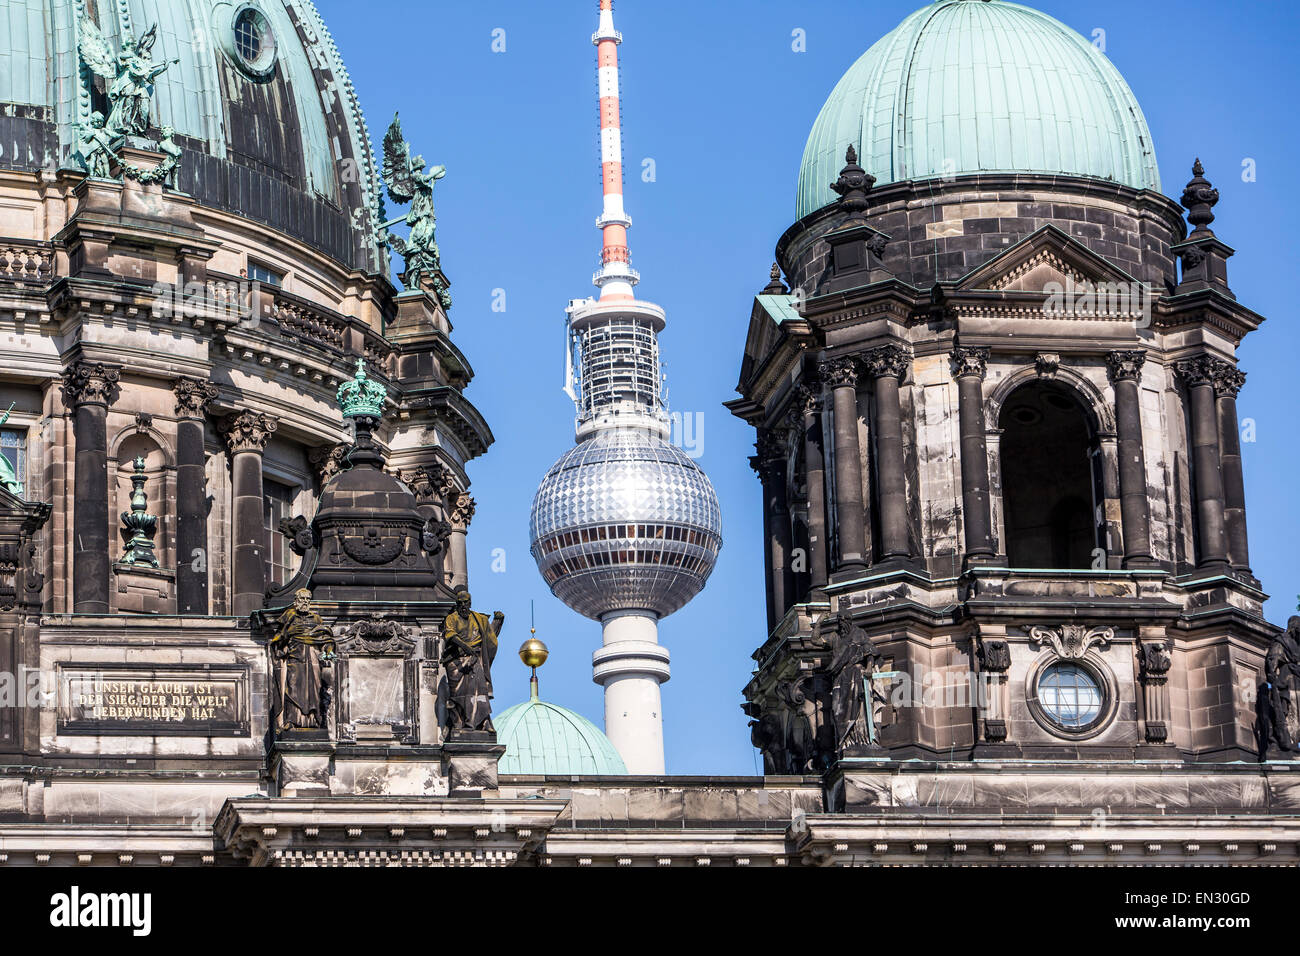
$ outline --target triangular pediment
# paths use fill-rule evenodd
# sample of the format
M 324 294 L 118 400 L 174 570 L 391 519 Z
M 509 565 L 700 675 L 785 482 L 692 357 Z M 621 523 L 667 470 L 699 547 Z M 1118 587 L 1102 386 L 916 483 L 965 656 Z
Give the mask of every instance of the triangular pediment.
M 755 299 L 747 334 L 739 386 L 742 390 L 755 369 L 760 368 L 766 359 L 778 347 L 781 337 L 778 317 L 774 317 L 769 307 L 772 303 L 764 300 L 773 300 L 778 297 L 767 295 L 759 295 Z M 789 298 L 782 295 L 781 299 Z
M 1021 241 L 965 275 L 956 283 L 960 291 L 984 291 L 1041 293 L 1055 285 L 1059 287 L 1080 287 L 1086 283 L 1135 283 L 1134 278 L 1056 227 L 1045 225 Z

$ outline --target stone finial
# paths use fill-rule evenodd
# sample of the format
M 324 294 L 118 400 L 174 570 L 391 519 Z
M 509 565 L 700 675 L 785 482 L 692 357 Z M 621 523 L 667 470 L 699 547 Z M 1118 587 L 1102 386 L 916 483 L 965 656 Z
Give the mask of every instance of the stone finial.
M 836 182 L 829 187 L 840 196 L 840 205 L 851 211 L 861 211 L 867 207 L 867 194 L 876 181 L 875 177 L 868 173 L 859 165 L 856 149 L 851 144 L 846 151 L 846 164 L 842 169 Z
M 1193 166 L 1193 177 L 1188 183 L 1180 200 L 1181 205 L 1188 211 L 1187 220 L 1194 228 L 1194 234 L 1213 234 L 1208 225 L 1216 219 L 1211 209 L 1219 202 L 1219 193 L 1204 176 L 1204 169 L 1198 157 Z
M 762 290 L 761 294 L 776 295 L 785 294 L 789 291 L 781 280 L 781 270 L 778 263 L 773 261 L 770 272 L 770 278 L 768 284 Z
M 378 418 L 382 417 L 383 409 L 387 396 L 386 388 L 379 382 L 369 379 L 365 371 L 365 359 L 357 358 L 357 372 L 353 378 L 342 383 L 337 390 L 337 399 L 340 404 L 344 417 L 356 418 L 363 416 Z

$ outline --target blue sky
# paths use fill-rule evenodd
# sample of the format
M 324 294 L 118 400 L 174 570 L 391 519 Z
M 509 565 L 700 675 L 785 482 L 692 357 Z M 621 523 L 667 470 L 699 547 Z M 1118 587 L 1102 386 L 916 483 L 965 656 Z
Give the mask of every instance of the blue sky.
M 479 508 L 470 531 L 470 581 L 478 610 L 503 609 L 508 619 L 494 677 L 498 710 L 527 696 L 527 672 L 513 653 L 527 635 L 530 601 L 536 601 L 537 632 L 553 652 L 540 677 L 543 696 L 602 722 L 602 693 L 589 676 L 600 629 L 551 597 L 528 554 L 528 518 L 533 492 L 545 469 L 572 443 L 572 406 L 562 392 L 563 310 L 569 299 L 589 295 L 600 244 L 594 220 L 600 209 L 593 0 L 430 3 L 318 0 L 360 95 L 376 146 L 396 109 L 414 149 L 449 171 L 438 187 L 439 246 L 452 284 L 454 339 L 477 370 L 467 395 L 488 418 L 498 441 L 469 471 Z M 641 296 L 666 307 L 669 325 L 662 339 L 672 409 L 702 415 L 702 458 L 722 502 L 724 549 L 707 589 L 686 608 L 661 623 L 661 640 L 672 652 L 673 679 L 663 687 L 668 770 L 672 773 L 751 774 L 759 770 L 739 705 L 764 629 L 759 484 L 748 464 L 754 432 L 720 406 L 733 397 L 753 294 L 766 282 L 775 242 L 793 219 L 797 168 L 809 128 L 836 79 L 873 42 L 919 5 L 919 0 L 726 0 L 619 0 L 615 21 L 620 30 L 627 207 L 635 222 L 629 238 Z M 1239 300 L 1270 319 L 1238 352 L 1250 379 L 1239 400 L 1241 417 L 1255 420 L 1255 441 L 1243 445 L 1253 568 L 1273 597 L 1267 606 L 1269 620 L 1284 622 L 1300 590 L 1293 557 L 1300 530 L 1295 494 L 1300 428 L 1294 392 L 1299 338 L 1288 286 L 1294 273 L 1298 86 L 1294 48 L 1300 9 L 1290 2 L 1041 0 L 1034 4 L 1089 37 L 1104 29 L 1107 52 L 1131 85 L 1151 125 L 1165 191 L 1177 198 L 1198 155 L 1222 196 L 1213 228 L 1236 251 L 1228 275 Z M 806 31 L 806 53 L 791 50 L 795 29 Z M 1241 178 L 1246 159 L 1255 160 L 1256 181 Z M 654 162 L 654 182 L 641 180 L 644 159 Z M 495 30 L 504 30 L 505 52 L 492 51 Z

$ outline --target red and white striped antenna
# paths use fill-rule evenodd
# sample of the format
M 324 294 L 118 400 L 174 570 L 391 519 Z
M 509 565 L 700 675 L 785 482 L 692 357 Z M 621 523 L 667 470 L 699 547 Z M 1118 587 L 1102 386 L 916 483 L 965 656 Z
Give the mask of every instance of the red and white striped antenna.
M 638 275 L 631 267 L 627 236 L 631 221 L 624 208 L 618 58 L 616 53 L 623 36 L 613 27 L 613 0 L 600 0 L 599 28 L 591 38 L 597 49 L 603 201 L 602 213 L 596 221 L 602 232 L 601 266 L 592 280 L 600 288 L 600 301 L 631 300 Z

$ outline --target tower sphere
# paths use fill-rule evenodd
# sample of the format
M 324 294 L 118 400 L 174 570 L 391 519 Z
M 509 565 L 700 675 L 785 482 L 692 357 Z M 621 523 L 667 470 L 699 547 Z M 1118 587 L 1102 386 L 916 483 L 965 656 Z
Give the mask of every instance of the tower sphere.
M 603 429 L 568 451 L 547 471 L 535 495 L 531 520 L 531 551 L 554 594 L 579 613 L 597 620 L 614 611 L 639 610 L 661 618 L 679 609 L 704 587 L 721 547 L 719 506 L 716 495 L 704 472 L 682 450 L 641 429 Z

